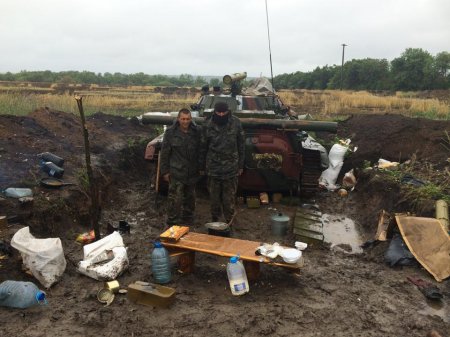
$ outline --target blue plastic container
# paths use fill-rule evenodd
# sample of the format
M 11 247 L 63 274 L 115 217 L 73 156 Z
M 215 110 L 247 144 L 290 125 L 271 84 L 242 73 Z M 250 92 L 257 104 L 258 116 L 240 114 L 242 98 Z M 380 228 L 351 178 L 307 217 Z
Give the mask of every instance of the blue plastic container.
M 27 308 L 36 305 L 43 305 L 47 304 L 46 296 L 44 292 L 39 289 L 35 284 L 31 282 L 17 281 L 8 280 L 0 284 L 0 306 L 10 307 L 15 308 Z
M 153 250 L 151 256 L 152 263 L 151 265 L 153 277 L 155 283 L 164 284 L 170 282 L 172 279 L 170 260 L 169 252 L 163 246 L 160 242 L 155 242 Z

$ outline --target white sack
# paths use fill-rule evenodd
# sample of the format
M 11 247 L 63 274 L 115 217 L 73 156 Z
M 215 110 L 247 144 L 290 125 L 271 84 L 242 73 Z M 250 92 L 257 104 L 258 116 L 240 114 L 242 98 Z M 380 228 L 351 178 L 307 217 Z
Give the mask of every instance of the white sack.
M 114 255 L 114 259 L 106 263 L 100 264 L 92 264 L 88 261 L 80 261 L 78 267 L 78 271 L 83 274 L 90 277 L 100 281 L 110 281 L 115 279 L 128 267 L 129 263 L 127 256 L 127 252 L 125 247 L 116 247 L 112 249 Z
M 24 264 L 32 273 L 35 278 L 46 288 L 48 288 L 56 282 L 57 282 L 64 272 L 66 267 L 66 262 L 60 238 L 55 238 L 37 239 L 31 234 L 28 227 L 24 227 L 15 233 L 11 241 L 11 246 L 20 251 Z
M 78 271 L 83 274 L 101 281 L 108 281 L 116 279 L 129 265 L 126 248 L 124 246 L 123 240 L 119 232 L 116 231 L 102 239 L 87 245 L 83 246 L 84 260 L 79 262 Z M 106 263 L 94 263 L 95 260 L 104 253 L 113 250 L 114 258 L 110 261 Z
M 348 149 L 348 144 L 344 145 L 338 144 L 334 144 L 331 149 L 328 156 L 329 160 L 329 166 L 326 170 L 322 172 L 321 176 L 319 179 L 319 184 L 329 190 L 334 190 L 338 188 L 336 181 L 343 165 L 344 156 Z
M 336 166 L 332 166 L 330 163 L 330 166 L 324 171 L 322 173 L 319 179 L 319 185 L 323 186 L 324 187 L 330 191 L 334 191 L 335 190 L 339 187 L 336 183 L 338 176 L 343 165 L 343 161 Z
M 343 163 L 344 157 L 348 149 L 348 146 L 346 146 L 338 144 L 334 144 L 331 149 L 329 153 L 329 158 L 330 166 L 335 167 L 337 166 L 341 163 Z
M 115 247 L 124 247 L 124 245 L 122 237 L 118 231 L 114 231 L 113 233 L 99 240 L 89 244 L 83 246 L 84 260 L 87 261 L 94 260 L 97 256 L 101 254 L 107 250 L 111 250 Z

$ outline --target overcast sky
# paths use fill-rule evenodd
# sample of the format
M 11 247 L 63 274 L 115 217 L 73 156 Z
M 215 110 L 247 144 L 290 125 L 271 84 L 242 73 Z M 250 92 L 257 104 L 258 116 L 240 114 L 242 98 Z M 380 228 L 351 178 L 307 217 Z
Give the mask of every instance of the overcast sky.
M 270 75 L 269 51 L 265 0 L 0 0 L 0 72 L 18 72 L 22 70 L 80 71 L 161 74 L 223 75 L 229 73 L 247 71 L 249 76 Z M 393 60 L 407 48 L 421 48 L 434 55 L 443 51 L 450 52 L 450 0 L 267 0 L 274 75 L 299 71 L 310 71 L 319 66 L 341 64 L 342 44 L 346 43 L 345 60 L 371 58 Z

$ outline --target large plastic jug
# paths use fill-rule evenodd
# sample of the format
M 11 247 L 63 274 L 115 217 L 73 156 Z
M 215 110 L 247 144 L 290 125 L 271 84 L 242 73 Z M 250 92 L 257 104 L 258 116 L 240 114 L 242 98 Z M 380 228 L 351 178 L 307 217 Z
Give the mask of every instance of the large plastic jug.
M 243 265 L 238 256 L 230 257 L 229 263 L 227 265 L 227 273 L 231 291 L 233 295 L 243 295 L 249 291 L 249 286 L 247 277 L 245 269 Z
M 35 284 L 31 282 L 17 281 L 8 280 L 0 284 L 0 306 L 3 306 L 17 308 L 27 308 L 36 305 L 42 305 L 47 304 L 46 296 L 44 292 L 39 289 Z
M 171 272 L 170 259 L 169 253 L 163 246 L 160 242 L 155 242 L 153 250 L 151 256 L 152 263 L 151 267 L 152 269 L 153 278 L 156 283 L 163 284 L 170 282 L 172 278 Z

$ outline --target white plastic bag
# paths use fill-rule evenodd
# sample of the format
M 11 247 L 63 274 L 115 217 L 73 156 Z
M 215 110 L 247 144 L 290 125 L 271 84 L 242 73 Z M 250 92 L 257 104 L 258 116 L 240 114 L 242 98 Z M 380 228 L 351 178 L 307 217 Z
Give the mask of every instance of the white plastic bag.
M 79 262 L 78 269 L 79 272 L 85 275 L 101 281 L 108 281 L 116 279 L 129 265 L 126 248 L 124 246 L 123 240 L 119 232 L 114 232 L 100 240 L 84 246 L 83 248 L 84 254 L 84 260 Z M 106 252 L 112 250 L 114 257 L 112 260 L 106 263 L 94 263 Z
M 355 187 L 356 183 L 356 178 L 354 174 L 354 170 L 352 169 L 346 173 L 345 174 L 343 178 L 342 185 L 343 187 L 352 189 Z
M 379 169 L 383 169 L 394 168 L 398 166 L 399 164 L 399 162 L 393 162 L 380 158 L 378 161 L 378 165 L 377 165 Z
M 11 246 L 20 251 L 24 264 L 32 273 L 35 278 L 47 289 L 57 282 L 64 272 L 66 267 L 66 262 L 60 238 L 55 238 L 37 239 L 31 234 L 28 227 L 24 227 L 15 233 L 11 241 Z

